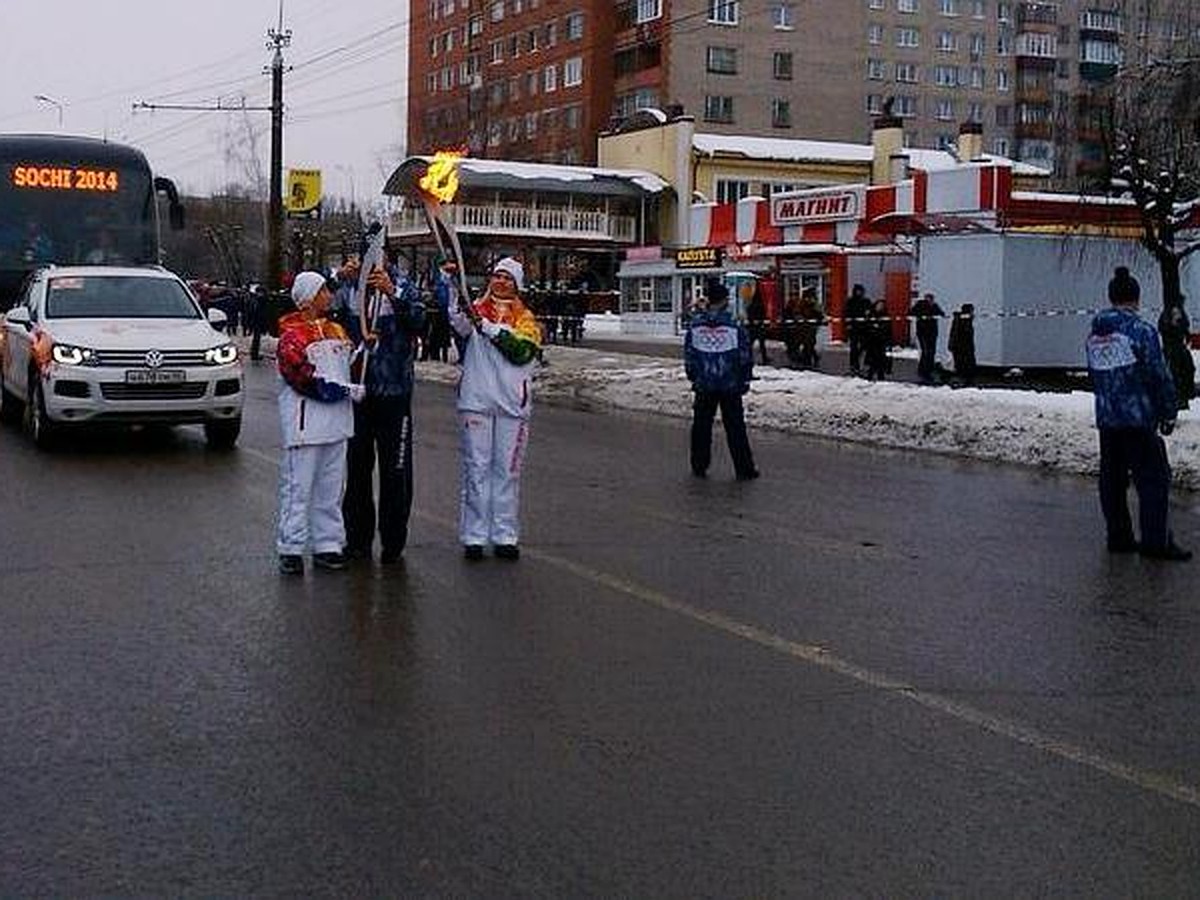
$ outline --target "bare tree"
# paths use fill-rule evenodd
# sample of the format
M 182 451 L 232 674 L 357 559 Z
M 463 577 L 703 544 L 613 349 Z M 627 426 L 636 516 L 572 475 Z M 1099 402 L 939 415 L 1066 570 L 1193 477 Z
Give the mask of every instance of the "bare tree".
M 1164 307 L 1181 304 L 1180 266 L 1183 260 L 1200 248 L 1200 147 L 1200 14 L 1189 0 L 1128 0 L 1120 5 L 1125 32 L 1123 63 L 1104 90 L 1107 121 L 1103 123 L 1108 174 L 1113 193 L 1129 197 L 1137 204 L 1141 225 L 1141 242 L 1158 260 L 1162 278 Z

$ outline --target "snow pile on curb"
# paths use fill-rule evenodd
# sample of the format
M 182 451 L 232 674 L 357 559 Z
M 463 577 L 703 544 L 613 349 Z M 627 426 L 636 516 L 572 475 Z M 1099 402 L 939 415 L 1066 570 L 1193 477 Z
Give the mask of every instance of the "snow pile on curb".
M 898 448 L 924 450 L 1027 465 L 1080 474 L 1093 474 L 1098 467 L 1098 450 L 1090 392 L 1052 393 L 1012 390 L 936 387 L 893 382 L 872 383 L 860 379 L 760 366 L 746 400 L 747 420 L 755 427 Z M 679 361 L 552 345 L 545 350 L 549 366 L 537 370 L 535 397 L 545 401 L 595 405 L 684 418 L 691 416 L 691 394 Z M 1200 491 L 1200 423 L 1192 409 L 1181 414 L 1176 431 L 1167 440 L 1176 486 Z M 457 366 L 437 363 L 419 363 L 420 378 L 451 383 L 457 378 Z

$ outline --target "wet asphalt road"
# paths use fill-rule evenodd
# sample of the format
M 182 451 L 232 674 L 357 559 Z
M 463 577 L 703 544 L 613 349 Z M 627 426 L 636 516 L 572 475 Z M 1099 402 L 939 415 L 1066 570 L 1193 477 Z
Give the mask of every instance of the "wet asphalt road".
M 422 384 L 416 411 L 418 496 L 406 566 L 279 579 L 272 550 L 277 444 L 271 369 L 254 367 L 247 429 L 235 454 L 207 454 L 198 432 L 90 438 L 88 448 L 41 456 L 12 429 L 0 429 L 0 895 L 550 896 L 696 897 L 1005 895 L 1178 896 L 1200 893 L 1200 565 L 1169 566 L 1105 555 L 1092 483 L 1011 468 L 763 434 L 754 435 L 763 479 L 736 484 L 722 447 L 708 481 L 689 477 L 684 423 L 556 408 L 537 409 L 524 488 L 525 554 L 520 563 L 464 563 L 455 542 L 456 441 L 449 389 Z M 1176 525 L 1184 543 L 1200 545 L 1200 508 L 1186 497 Z

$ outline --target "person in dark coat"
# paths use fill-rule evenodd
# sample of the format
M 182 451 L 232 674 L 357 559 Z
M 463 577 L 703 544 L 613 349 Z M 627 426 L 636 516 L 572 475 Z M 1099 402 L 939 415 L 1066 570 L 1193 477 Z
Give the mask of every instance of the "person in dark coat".
M 890 359 L 888 355 L 892 340 L 891 320 L 884 299 L 877 299 L 872 307 L 864 331 L 864 345 L 866 369 L 866 377 L 871 380 L 883 380 L 890 372 Z
M 921 382 L 930 383 L 934 380 L 936 352 L 939 328 L 938 319 L 946 315 L 936 302 L 932 293 L 926 293 L 911 307 L 911 315 L 916 321 L 916 332 L 920 353 L 917 371 Z
M 694 390 L 694 413 L 691 431 L 690 460 L 692 471 L 698 477 L 705 478 L 711 461 L 711 440 L 714 417 L 719 406 L 736 477 L 740 480 L 751 480 L 759 477 L 747 436 L 742 397 L 748 391 L 753 375 L 753 353 L 747 330 L 734 319 L 728 308 L 729 293 L 725 285 L 715 279 L 709 283 L 707 308 L 692 317 L 685 335 L 684 357 L 686 374 Z
M 956 376 L 966 383 L 972 383 L 975 375 L 976 361 L 974 330 L 974 305 L 966 302 L 953 316 L 948 341 L 948 348 L 953 357 Z
M 849 348 L 849 362 L 851 374 L 862 375 L 861 362 L 865 348 L 865 340 L 870 324 L 867 320 L 871 313 L 872 304 L 862 284 L 855 284 L 850 295 L 846 300 L 844 310 Z
M 766 305 L 759 287 L 756 282 L 752 288 L 752 294 L 746 306 L 746 313 L 752 348 L 757 343 L 761 356 L 761 362 L 765 365 L 770 362 L 766 345 L 767 335 L 767 318 Z
M 799 330 L 799 362 L 802 368 L 817 368 L 819 364 L 819 355 L 816 349 L 817 335 L 824 318 L 822 309 L 815 288 L 808 287 L 802 293 L 799 308 L 800 325 Z
M 1099 494 L 1106 523 L 1108 550 L 1112 553 L 1139 552 L 1147 558 L 1186 562 L 1193 555 L 1177 546 L 1168 525 L 1168 504 L 1171 476 L 1163 435 L 1172 433 L 1178 415 L 1174 384 L 1166 366 L 1156 330 L 1139 316 L 1140 286 L 1125 267 L 1118 267 L 1107 289 L 1112 307 L 1094 316 L 1086 343 L 1088 366 L 1094 393 L 1096 422 L 1100 440 Z M 1126 496 L 1131 478 L 1138 494 L 1140 543 L 1135 540 Z
M 1167 365 L 1171 373 L 1175 385 L 1178 409 L 1189 409 L 1191 399 L 1195 397 L 1195 366 L 1190 347 L 1190 321 L 1184 309 L 1185 298 L 1181 296 L 1179 304 L 1169 304 L 1165 306 L 1158 320 L 1158 328 Z

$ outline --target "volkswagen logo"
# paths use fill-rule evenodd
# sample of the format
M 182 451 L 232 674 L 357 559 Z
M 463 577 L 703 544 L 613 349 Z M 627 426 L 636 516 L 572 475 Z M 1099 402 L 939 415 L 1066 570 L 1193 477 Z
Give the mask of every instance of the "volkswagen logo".
M 150 350 L 145 355 L 144 360 L 147 367 L 153 369 L 161 367 L 164 361 L 163 353 L 158 350 Z

